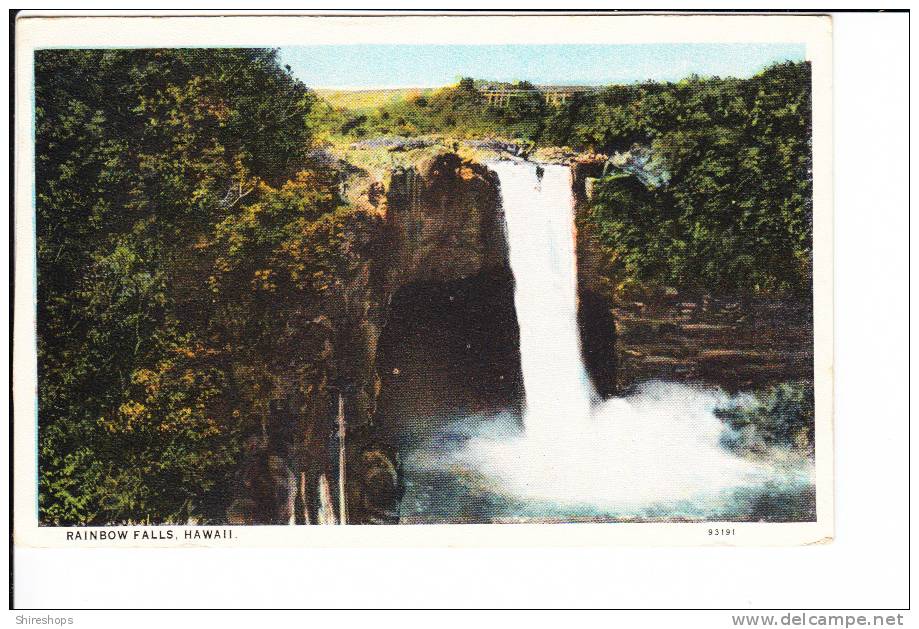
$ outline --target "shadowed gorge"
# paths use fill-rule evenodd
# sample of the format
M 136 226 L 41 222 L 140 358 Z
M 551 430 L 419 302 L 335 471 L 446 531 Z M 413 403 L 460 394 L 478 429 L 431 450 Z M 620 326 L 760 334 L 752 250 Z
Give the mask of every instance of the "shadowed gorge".
M 378 363 L 382 384 L 378 415 L 384 431 L 399 442 L 411 442 L 430 434 L 433 425 L 450 421 L 464 414 L 510 408 L 519 412 L 522 400 L 520 372 L 519 331 L 513 305 L 513 280 L 508 269 L 497 269 L 465 279 L 441 283 L 415 283 L 402 288 L 393 297 L 387 322 L 384 327 L 379 346 Z

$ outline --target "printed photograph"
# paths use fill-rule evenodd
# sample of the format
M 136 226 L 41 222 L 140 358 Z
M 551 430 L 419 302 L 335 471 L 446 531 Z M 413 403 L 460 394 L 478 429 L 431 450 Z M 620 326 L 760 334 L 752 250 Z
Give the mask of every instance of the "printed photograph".
M 554 523 L 816 522 L 815 453 L 815 440 L 812 79 L 805 43 L 457 44 L 308 44 L 263 48 L 41 48 L 34 53 L 34 197 L 37 285 L 37 438 L 37 510 L 39 526 L 188 525 L 401 525 Z

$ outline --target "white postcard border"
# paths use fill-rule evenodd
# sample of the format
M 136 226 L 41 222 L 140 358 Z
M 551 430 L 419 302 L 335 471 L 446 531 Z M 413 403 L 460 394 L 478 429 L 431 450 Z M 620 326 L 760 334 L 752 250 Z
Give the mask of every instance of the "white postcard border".
M 295 546 L 299 547 L 360 546 L 552 546 L 639 545 L 793 545 L 831 542 L 834 530 L 833 363 L 832 63 L 831 17 L 823 15 L 448 15 L 349 16 L 109 17 L 41 17 L 24 14 L 17 19 L 15 85 L 15 280 L 13 341 L 14 461 L 14 545 L 32 547 L 108 547 Z M 33 53 L 35 49 L 81 47 L 274 46 L 299 44 L 384 43 L 420 44 L 557 43 L 625 44 L 647 43 L 790 42 L 806 44 L 806 58 L 812 63 L 813 99 L 814 264 L 815 458 L 818 521 L 810 523 L 599 523 L 359 526 L 129 527 L 46 527 L 37 525 L 37 418 L 36 277 L 34 204 Z M 125 539 L 67 540 L 68 532 L 125 531 Z M 218 539 L 185 539 L 185 531 L 220 531 Z M 731 528 L 736 533 L 728 537 L 709 535 L 708 530 Z M 172 539 L 159 538 L 171 531 Z

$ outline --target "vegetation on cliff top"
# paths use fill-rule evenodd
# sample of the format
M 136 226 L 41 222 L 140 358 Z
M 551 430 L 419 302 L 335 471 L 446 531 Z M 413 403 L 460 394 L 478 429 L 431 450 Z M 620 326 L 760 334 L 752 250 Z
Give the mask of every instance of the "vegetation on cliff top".
M 779 63 L 748 79 L 690 77 L 676 83 L 648 83 L 609 86 L 571 95 L 563 104 L 549 105 L 544 94 L 525 81 L 505 87 L 535 91 L 515 95 L 503 104 L 489 103 L 478 82 L 468 79 L 443 89 L 389 94 L 381 103 L 351 108 L 340 93 L 322 123 L 325 137 L 344 145 L 363 138 L 436 134 L 456 138 L 506 137 L 531 146 L 556 146 L 609 155 L 639 146 L 649 150 L 656 163 L 667 172 L 667 186 L 639 186 L 613 178 L 599 182 L 586 220 L 600 236 L 606 263 L 605 273 L 613 291 L 652 284 L 709 293 L 792 294 L 806 297 L 810 291 L 812 216 L 811 96 L 809 63 Z

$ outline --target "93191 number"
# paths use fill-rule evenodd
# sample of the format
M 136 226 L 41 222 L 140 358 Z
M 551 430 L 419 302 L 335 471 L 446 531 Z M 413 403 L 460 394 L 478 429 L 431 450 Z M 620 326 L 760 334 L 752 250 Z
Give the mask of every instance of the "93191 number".
M 736 535 L 735 529 L 731 528 L 708 528 L 708 536 L 731 536 Z

